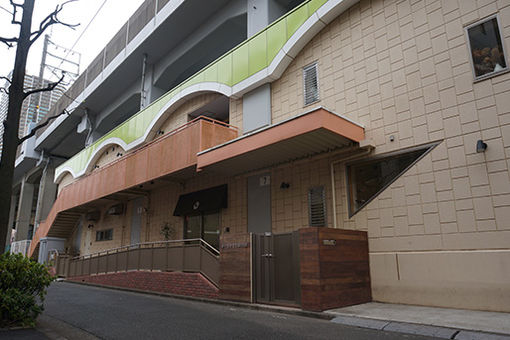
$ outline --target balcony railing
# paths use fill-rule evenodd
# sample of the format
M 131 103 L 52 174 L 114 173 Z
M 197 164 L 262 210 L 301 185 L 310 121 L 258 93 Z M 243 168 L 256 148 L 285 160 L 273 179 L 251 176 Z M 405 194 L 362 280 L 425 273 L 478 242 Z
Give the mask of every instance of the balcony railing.
M 66 186 L 61 190 L 46 220 L 40 224 L 34 236 L 30 251 L 30 257 L 36 248 L 40 239 L 46 236 L 67 237 L 62 229 L 71 230 L 76 219 L 74 215 L 69 225 L 61 225 L 52 232 L 51 228 L 61 214 L 71 214 L 70 209 L 79 207 L 87 203 L 159 178 L 181 172 L 196 165 L 198 152 L 223 143 L 237 137 L 237 128 L 210 118 L 201 116 L 132 152 L 125 155 L 117 160 L 102 167 Z
M 136 244 L 103 251 L 88 255 L 77 257 L 55 253 L 53 257 L 55 261 L 54 265 L 58 276 L 70 278 L 74 277 L 131 271 L 136 270 L 193 272 L 200 273 L 218 287 L 220 273 L 219 252 L 202 239 L 188 239 L 182 240 L 162 241 Z

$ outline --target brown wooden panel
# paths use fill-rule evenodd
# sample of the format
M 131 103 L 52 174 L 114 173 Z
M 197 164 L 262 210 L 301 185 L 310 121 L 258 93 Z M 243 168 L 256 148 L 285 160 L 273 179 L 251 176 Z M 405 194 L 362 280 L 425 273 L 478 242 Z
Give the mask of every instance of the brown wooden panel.
M 249 234 L 234 234 L 230 235 L 222 235 L 220 239 L 220 299 L 252 302 L 251 279 L 251 268 L 250 261 L 251 251 Z
M 368 256 L 368 240 L 366 232 L 326 228 L 305 228 L 300 230 L 301 289 L 301 297 L 302 309 L 318 311 L 367 302 L 371 301 L 371 293 Z

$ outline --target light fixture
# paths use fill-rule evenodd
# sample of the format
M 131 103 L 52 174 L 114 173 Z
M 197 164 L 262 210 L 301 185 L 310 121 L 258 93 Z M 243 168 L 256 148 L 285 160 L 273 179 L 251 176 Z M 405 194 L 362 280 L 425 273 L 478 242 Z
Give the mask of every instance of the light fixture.
M 288 189 L 290 186 L 290 184 L 286 182 L 282 182 L 280 186 L 281 189 Z
M 476 152 L 479 153 L 485 152 L 488 146 L 487 145 L 483 140 L 478 140 L 476 146 Z

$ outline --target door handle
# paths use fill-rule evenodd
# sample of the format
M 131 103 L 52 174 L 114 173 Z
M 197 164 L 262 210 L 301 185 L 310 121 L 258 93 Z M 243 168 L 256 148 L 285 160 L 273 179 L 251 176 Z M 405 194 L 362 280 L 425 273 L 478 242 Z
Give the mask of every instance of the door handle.
M 269 258 L 273 258 L 275 256 L 273 254 L 269 253 L 265 254 L 260 255 L 263 257 Z

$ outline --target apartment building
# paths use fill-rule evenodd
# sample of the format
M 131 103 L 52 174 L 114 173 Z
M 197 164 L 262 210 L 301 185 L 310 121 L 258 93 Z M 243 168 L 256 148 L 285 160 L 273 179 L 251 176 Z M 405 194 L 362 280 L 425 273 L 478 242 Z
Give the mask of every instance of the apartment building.
M 105 282 L 122 273 L 168 270 L 198 273 L 216 287 L 219 298 L 294 305 L 314 311 L 372 300 L 388 302 L 509 312 L 510 294 L 510 181 L 508 148 L 510 141 L 510 80 L 508 50 L 510 39 L 510 4 L 504 1 L 309 0 L 300 2 L 246 1 L 246 38 L 186 77 L 176 78 L 166 93 L 159 93 L 138 111 L 55 168 L 54 180 L 58 187 L 57 199 L 35 233 L 30 250 L 32 256 L 44 255 L 48 240 L 58 242 L 66 276 Z M 140 102 L 149 98 L 143 84 Z

